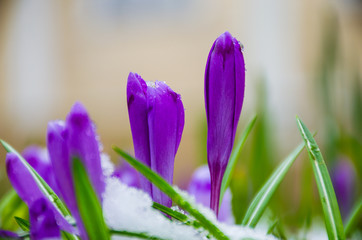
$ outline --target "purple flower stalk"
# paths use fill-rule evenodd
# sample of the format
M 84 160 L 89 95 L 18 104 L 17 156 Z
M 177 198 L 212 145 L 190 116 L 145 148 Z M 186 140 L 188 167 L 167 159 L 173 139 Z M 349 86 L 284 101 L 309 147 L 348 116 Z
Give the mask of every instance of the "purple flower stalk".
M 206 65 L 205 76 L 205 102 L 208 130 L 207 145 L 208 161 L 211 177 L 211 195 L 210 206 L 218 216 L 221 182 L 232 150 L 235 134 L 243 103 L 245 84 L 245 65 L 241 47 L 239 43 L 229 32 L 225 32 L 216 39 L 210 51 Z
M 127 90 L 127 99 L 129 116 L 134 146 L 135 157 L 141 161 L 159 174 L 170 183 L 172 183 L 173 177 L 174 160 L 181 138 L 184 125 L 184 110 L 180 95 L 175 92 L 163 82 L 145 82 L 140 75 L 131 72 L 128 77 Z M 140 179 L 140 183 L 143 190 L 150 194 L 154 201 L 169 207 L 173 204 L 170 198 L 169 198 L 142 176 Z
M 79 103 L 75 103 L 67 117 L 66 122 L 60 121 L 53 121 L 48 124 L 47 143 L 49 153 L 54 169 L 55 176 L 63 198 L 70 211 L 76 220 L 80 233 L 82 239 L 87 239 L 87 235 L 79 213 L 76 198 L 72 175 L 72 159 L 76 157 L 82 161 L 87 171 L 88 175 L 101 203 L 102 201 L 102 194 L 105 188 L 104 176 L 101 168 L 100 151 L 100 147 L 93 123 L 89 117 L 87 112 L 83 105 Z
M 210 173 L 207 165 L 204 165 L 195 170 L 190 182 L 188 189 L 189 194 L 195 197 L 196 202 L 201 204 L 206 207 L 210 206 L 211 181 L 210 177 Z M 218 218 L 219 221 L 231 224 L 235 223 L 234 222 L 234 218 L 232 212 L 231 205 L 231 201 L 232 197 L 230 189 L 227 189 L 224 195 L 223 200 L 221 204 L 219 213 Z

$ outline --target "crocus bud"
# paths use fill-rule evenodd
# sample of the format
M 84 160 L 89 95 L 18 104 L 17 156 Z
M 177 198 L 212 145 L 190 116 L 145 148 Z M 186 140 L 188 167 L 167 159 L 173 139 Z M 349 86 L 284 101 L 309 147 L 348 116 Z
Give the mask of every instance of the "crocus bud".
M 101 203 L 102 201 L 102 194 L 105 188 L 104 178 L 101 166 L 100 147 L 94 125 L 88 115 L 83 105 L 79 103 L 75 103 L 67 117 L 66 122 L 58 121 L 48 123 L 47 138 L 47 145 L 50 157 L 54 168 L 54 172 L 63 198 L 66 204 L 77 222 L 80 233 L 82 239 L 87 239 L 87 235 L 79 213 L 76 198 L 72 174 L 72 161 L 75 157 L 80 159 L 83 163 L 87 171 L 88 175 Z
M 335 192 L 338 201 L 339 209 L 340 207 L 342 217 L 347 217 L 352 206 L 354 197 L 355 191 L 354 192 L 355 186 L 356 176 L 354 168 L 350 161 L 346 160 L 341 160 L 336 165 L 332 174 L 332 181 Z
M 34 202 L 41 198 L 45 198 L 45 196 L 38 186 L 31 174 L 15 153 L 9 152 L 6 156 L 6 166 L 8 177 L 13 187 L 21 199 L 26 203 L 30 209 Z M 74 232 L 73 227 L 68 223 L 66 219 L 64 219 L 57 209 L 51 204 L 51 209 L 53 212 L 59 226 L 63 230 L 70 232 Z M 46 201 L 50 201 L 47 198 Z
M 61 239 L 60 231 L 59 227 L 56 222 L 53 211 L 50 206 L 48 201 L 43 198 L 39 198 L 29 207 L 30 225 L 31 226 L 30 233 L 31 239 L 37 240 L 56 239 Z
M 211 183 L 210 173 L 207 165 L 204 165 L 195 170 L 193 174 L 188 188 L 188 192 L 190 195 L 195 197 L 196 202 L 201 204 L 206 207 L 210 206 Z M 219 213 L 218 218 L 219 221 L 231 224 L 235 223 L 234 222 L 234 218 L 232 213 L 231 204 L 232 197 L 230 189 L 227 189 L 224 195 L 223 200 L 221 204 Z
M 145 82 L 138 74 L 130 73 L 128 78 L 127 89 L 127 99 L 129 116 L 134 146 L 135 156 L 141 161 L 159 174 L 170 183 L 172 183 L 173 177 L 174 159 L 180 142 L 184 124 L 184 110 L 180 95 L 176 93 L 163 82 Z M 141 177 L 140 182 L 142 189 L 151 195 L 154 201 L 167 206 L 172 206 L 172 201 L 156 187 L 154 186 L 143 177 Z
M 122 163 L 124 164 L 119 164 L 116 168 L 114 172 L 112 173 L 112 177 L 116 177 L 117 178 L 123 183 L 130 187 L 140 188 L 139 177 L 139 175 L 137 171 L 126 162 Z
M 245 81 L 245 65 L 241 47 L 239 43 L 229 32 L 225 32 L 217 38 L 212 47 L 208 57 L 205 73 L 205 102 L 208 130 L 207 145 L 208 161 L 211 177 L 211 196 L 210 207 L 218 214 L 220 190 L 222 180 L 232 149 L 238 122 L 242 107 L 244 95 Z

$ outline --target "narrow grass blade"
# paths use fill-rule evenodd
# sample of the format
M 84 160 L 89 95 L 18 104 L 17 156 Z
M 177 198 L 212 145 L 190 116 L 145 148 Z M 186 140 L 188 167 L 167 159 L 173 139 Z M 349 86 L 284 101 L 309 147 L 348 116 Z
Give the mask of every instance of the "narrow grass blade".
M 355 206 L 354 206 L 348 219 L 346 222 L 345 229 L 345 235 L 348 237 L 354 231 L 356 226 L 357 226 L 358 221 L 362 218 L 362 199 L 360 199 Z
M 281 240 L 287 239 L 285 232 L 283 228 L 279 219 L 276 219 L 270 226 L 268 229 L 267 234 L 272 234 L 278 238 L 279 239 L 283 239 Z
M 255 227 L 265 210 L 268 205 L 270 200 L 273 195 L 293 163 L 298 156 L 304 148 L 304 144 L 302 143 L 284 160 L 272 174 L 254 198 L 249 207 L 246 213 L 242 222 L 242 225 L 250 227 Z
M 162 205 L 156 202 L 153 202 L 152 206 L 153 208 L 158 210 L 166 214 L 175 219 L 185 223 L 187 222 L 189 218 L 185 215 L 179 212 L 175 211 L 172 209 Z
M 170 208 L 164 206 L 154 201 L 152 207 L 162 212 L 179 221 L 187 225 L 190 225 L 194 227 L 194 228 L 198 228 L 201 227 L 199 223 L 191 219 L 186 215 L 176 211 Z
M 73 162 L 72 171 L 76 196 L 78 208 L 85 228 L 89 239 L 93 240 L 102 239 L 110 239 L 109 232 L 104 220 L 101 205 L 93 188 L 89 179 L 85 168 L 82 162 L 77 158 L 73 158 Z
M 220 231 L 216 225 L 215 225 L 195 208 L 192 203 L 185 199 L 179 191 L 173 187 L 161 177 L 146 166 L 116 146 L 113 146 L 114 151 L 124 158 L 124 159 L 136 169 L 163 192 L 171 198 L 175 203 L 186 211 L 191 215 L 195 217 L 195 219 L 199 221 L 202 227 L 210 232 L 216 239 L 220 240 L 229 239 L 224 233 Z
M 329 239 L 345 239 L 345 236 L 341 216 L 333 186 L 325 163 L 322 155 L 318 146 L 310 132 L 301 120 L 297 116 L 297 122 L 301 135 L 305 142 L 309 157 L 311 161 L 322 205 L 323 209 L 324 217 L 325 221 L 326 229 Z
M 57 195 L 51 188 L 43 179 L 19 153 L 9 144 L 1 139 L 0 138 L 0 142 L 3 146 L 7 152 L 12 152 L 16 154 L 32 176 L 37 184 L 39 188 L 55 207 L 65 218 L 69 220 L 71 216 L 68 210 L 64 204 Z
M 142 239 L 159 240 L 167 240 L 165 239 L 154 236 L 151 236 L 146 233 L 139 233 L 126 231 L 110 230 L 110 234 L 115 236 L 119 236 L 128 237 L 132 238 L 132 237 L 136 239 Z
M 225 192 L 229 186 L 232 176 L 232 174 L 235 168 L 237 161 L 240 157 L 241 151 L 244 145 L 249 134 L 254 126 L 255 123 L 257 118 L 256 114 L 249 123 L 243 132 L 238 142 L 232 152 L 230 157 L 229 162 L 225 171 L 221 186 L 220 195 L 220 203 L 221 203 Z
M 30 231 L 30 225 L 29 221 L 26 220 L 19 217 L 15 217 L 17 216 L 13 217 L 15 218 L 15 220 L 21 229 L 26 232 Z

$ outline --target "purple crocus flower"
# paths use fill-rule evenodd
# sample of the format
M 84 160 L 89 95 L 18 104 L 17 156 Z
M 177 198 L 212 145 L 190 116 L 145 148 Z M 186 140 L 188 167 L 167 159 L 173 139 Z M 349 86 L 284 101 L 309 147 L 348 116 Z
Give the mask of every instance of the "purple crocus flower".
M 180 95 L 175 92 L 163 82 L 145 82 L 140 75 L 131 72 L 128 77 L 127 90 L 127 99 L 129 116 L 134 146 L 135 156 L 145 164 L 158 173 L 166 180 L 172 184 L 173 177 L 174 159 L 180 142 L 184 124 L 184 110 Z M 143 177 L 141 177 L 140 182 L 142 189 L 151 195 L 154 201 L 169 207 L 172 205 L 172 201 L 156 187 Z
M 101 203 L 102 201 L 102 193 L 104 192 L 105 186 L 104 177 L 102 172 L 100 156 L 100 147 L 93 123 L 89 117 L 84 106 L 80 103 L 75 103 L 67 117 L 66 122 L 58 121 L 48 123 L 47 142 L 48 149 L 60 191 L 65 202 L 75 219 L 79 228 L 81 237 L 83 239 L 87 239 L 87 235 L 78 210 L 75 193 L 72 175 L 72 159 L 75 157 L 79 158 L 84 164 L 91 182 Z
M 210 174 L 207 164 L 196 169 L 194 172 L 188 187 L 188 192 L 190 195 L 195 197 L 196 202 L 201 204 L 206 207 L 210 206 L 211 182 Z M 219 221 L 231 224 L 234 223 L 234 218 L 232 212 L 231 205 L 231 201 L 232 197 L 230 189 L 227 189 L 224 195 L 223 200 L 221 204 L 219 213 L 218 218 Z
M 137 171 L 126 162 L 123 162 L 123 164 L 119 164 L 111 176 L 114 177 L 118 178 L 120 181 L 128 186 L 138 188 L 140 188 L 139 175 Z
M 216 39 L 210 51 L 207 62 L 205 73 L 205 102 L 208 130 L 207 145 L 208 161 L 211 177 L 211 196 L 210 207 L 218 214 L 220 190 L 222 179 L 232 150 L 235 134 L 243 103 L 245 83 L 245 65 L 241 47 L 239 43 L 229 32 L 225 32 Z
M 42 193 L 34 179 L 30 173 L 24 165 L 16 154 L 11 152 L 6 154 L 6 165 L 8 177 L 13 187 L 19 196 L 27 205 L 30 209 L 32 205 L 33 207 L 34 202 L 41 198 L 44 198 L 44 194 Z M 51 204 L 51 208 L 59 226 L 62 229 L 69 232 L 74 232 L 73 227 L 68 223 L 66 219 L 65 220 L 56 208 Z M 47 198 L 46 201 L 50 201 Z
M 355 192 L 355 171 L 353 166 L 350 161 L 346 160 L 340 160 L 336 165 L 332 174 L 332 181 L 338 202 L 341 211 L 342 217 L 347 217 L 352 206 Z
M 43 198 L 40 198 L 33 202 L 29 209 L 30 223 L 31 228 L 30 233 L 31 239 L 37 240 L 54 239 L 60 239 L 60 230 L 55 219 L 54 214 L 47 200 Z

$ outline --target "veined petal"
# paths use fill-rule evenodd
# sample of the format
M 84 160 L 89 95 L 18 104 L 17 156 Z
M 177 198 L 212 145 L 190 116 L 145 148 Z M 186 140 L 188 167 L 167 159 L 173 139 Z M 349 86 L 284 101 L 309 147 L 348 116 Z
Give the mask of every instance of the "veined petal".
M 135 156 L 138 159 L 151 168 L 150 151 L 148 121 L 147 112 L 148 114 L 147 99 L 147 87 L 146 82 L 142 79 L 140 75 L 131 72 L 128 77 L 127 88 L 127 100 L 129 117 L 132 134 Z M 144 177 L 140 175 L 140 183 L 143 190 L 148 193 L 152 196 L 152 186 L 150 182 Z
M 242 52 L 242 47 L 238 41 L 234 38 L 233 39 L 234 46 L 235 68 L 235 106 L 234 119 L 234 123 L 233 142 L 234 140 L 237 127 L 243 105 L 245 88 L 245 65 L 244 58 Z

